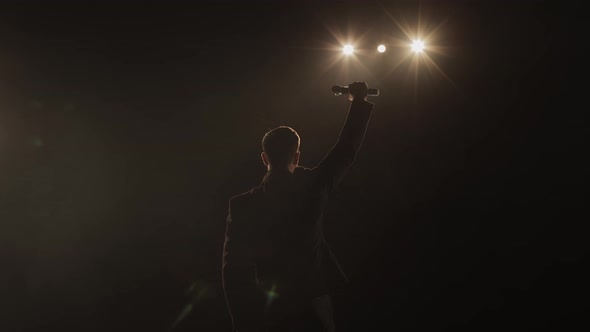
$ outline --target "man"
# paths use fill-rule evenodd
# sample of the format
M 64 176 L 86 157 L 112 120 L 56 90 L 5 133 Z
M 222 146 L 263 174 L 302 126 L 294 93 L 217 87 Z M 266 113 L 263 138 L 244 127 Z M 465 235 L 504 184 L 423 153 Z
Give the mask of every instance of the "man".
M 353 162 L 362 143 L 373 106 L 367 99 L 367 84 L 363 82 L 350 83 L 348 98 L 351 102 L 349 112 L 337 142 L 324 159 L 314 169 L 299 167 L 300 147 L 300 137 L 292 128 L 283 126 L 269 131 L 262 140 L 262 161 L 268 170 L 260 185 L 245 193 L 231 198 L 224 245 L 222 281 L 228 307 L 235 332 L 257 331 L 312 331 L 310 325 L 300 325 L 313 315 L 317 326 L 324 331 L 335 331 L 330 296 L 334 282 L 329 273 L 335 270 L 341 279 L 346 279 L 328 246 L 324 238 L 322 228 L 322 214 L 329 195 Z

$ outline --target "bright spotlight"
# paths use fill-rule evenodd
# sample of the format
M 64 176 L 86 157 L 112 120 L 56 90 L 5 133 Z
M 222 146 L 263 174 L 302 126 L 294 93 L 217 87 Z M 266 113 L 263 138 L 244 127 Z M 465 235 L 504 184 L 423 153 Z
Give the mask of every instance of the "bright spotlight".
M 411 47 L 413 52 L 418 53 L 422 52 L 424 48 L 424 44 L 423 42 L 419 40 L 415 40 L 414 42 L 413 40 Z
M 343 53 L 347 55 L 353 54 L 354 52 L 354 47 L 351 45 L 345 45 L 343 48 Z
M 379 53 L 380 52 L 381 53 L 385 52 L 386 48 L 384 45 L 379 45 L 377 49 Z

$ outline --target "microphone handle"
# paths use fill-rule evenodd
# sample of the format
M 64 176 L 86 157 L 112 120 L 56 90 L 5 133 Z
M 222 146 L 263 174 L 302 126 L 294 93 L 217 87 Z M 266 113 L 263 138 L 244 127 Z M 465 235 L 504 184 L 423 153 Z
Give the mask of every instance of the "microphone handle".
M 344 94 L 348 94 L 348 86 L 340 86 L 336 85 L 332 87 L 332 92 L 337 96 Z M 370 87 L 367 91 L 367 95 L 370 96 L 378 96 L 379 94 L 379 89 L 371 88 Z
M 367 95 L 370 96 L 378 96 L 379 94 L 379 90 L 375 88 L 369 88 L 367 91 Z

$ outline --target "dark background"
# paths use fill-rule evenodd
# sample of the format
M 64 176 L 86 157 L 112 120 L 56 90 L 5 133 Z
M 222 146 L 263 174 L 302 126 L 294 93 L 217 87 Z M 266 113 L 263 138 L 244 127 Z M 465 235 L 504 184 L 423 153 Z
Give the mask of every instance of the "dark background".
M 302 135 L 302 165 L 314 166 L 335 142 L 349 102 L 330 93 L 330 86 L 360 80 L 381 89 L 365 140 L 354 166 L 336 190 L 326 212 L 326 236 L 352 282 L 334 297 L 340 331 L 568 330 L 589 325 L 583 318 L 587 296 L 587 241 L 581 225 L 588 221 L 583 190 L 586 185 L 584 103 L 585 85 L 582 21 L 583 12 L 567 3 L 531 1 L 391 1 L 205 2 L 4 1 L 0 10 L 0 137 L 1 331 L 167 331 L 187 304 L 193 309 L 177 326 L 177 331 L 230 331 L 219 279 L 228 198 L 257 184 L 265 172 L 259 159 L 261 135 L 277 125 L 291 125 Z M 415 32 L 419 19 L 425 32 L 440 26 L 432 43 L 444 48 L 446 55 L 426 51 L 449 79 L 420 62 L 417 75 L 405 48 L 394 45 L 395 40 L 408 40 L 393 20 Z M 357 42 L 356 60 L 337 59 L 340 35 Z M 379 42 L 390 46 L 384 55 L 374 52 Z

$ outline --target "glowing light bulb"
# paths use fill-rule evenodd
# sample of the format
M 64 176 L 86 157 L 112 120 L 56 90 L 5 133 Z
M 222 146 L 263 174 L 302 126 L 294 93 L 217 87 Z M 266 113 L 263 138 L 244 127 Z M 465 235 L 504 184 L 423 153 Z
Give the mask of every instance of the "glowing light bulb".
M 414 53 L 419 53 L 423 51 L 424 47 L 424 43 L 422 41 L 418 40 L 414 40 L 411 45 L 412 51 L 416 52 Z
M 354 53 L 354 47 L 351 45 L 345 45 L 343 48 L 343 52 L 345 55 L 349 55 Z

